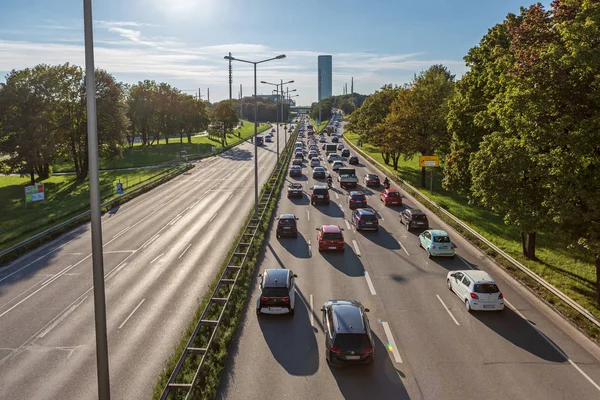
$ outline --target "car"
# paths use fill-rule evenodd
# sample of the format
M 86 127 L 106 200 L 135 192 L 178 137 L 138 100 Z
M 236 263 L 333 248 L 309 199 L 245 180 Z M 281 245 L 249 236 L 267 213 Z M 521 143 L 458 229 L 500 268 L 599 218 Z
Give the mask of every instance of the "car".
M 294 143 L 294 148 L 298 149 L 302 149 L 303 145 L 303 143 L 299 141 L 298 141 Z
M 351 191 L 348 195 L 348 204 L 350 209 L 361 208 L 367 207 L 367 200 L 365 194 L 359 191 Z
M 289 170 L 289 175 L 290 177 L 295 176 L 302 176 L 302 167 L 297 165 L 292 165 Z
M 287 196 L 288 198 L 293 197 L 303 197 L 303 188 L 302 184 L 298 183 L 290 183 L 288 186 L 287 192 Z
M 281 214 L 277 219 L 276 237 L 279 238 L 287 236 L 291 236 L 297 239 L 298 235 L 297 222 L 298 218 L 293 214 Z
M 321 150 L 325 150 L 327 145 L 327 143 L 323 143 L 321 146 Z
M 341 161 L 341 157 L 336 153 L 330 153 L 327 158 L 327 160 L 329 163 L 333 163 L 335 161 Z
M 274 129 L 273 127 L 270 132 L 273 133 L 277 132 L 276 131 L 275 127 Z
M 265 142 L 269 143 L 273 143 L 272 137 L 270 136 L 266 136 L 265 138 Z
M 350 156 L 348 159 L 348 164 L 354 165 L 358 165 L 359 164 L 359 160 L 357 156 Z
M 375 357 L 375 346 L 367 314 L 370 310 L 364 307 L 359 301 L 338 299 L 325 302 L 321 309 L 324 334 L 326 338 L 325 349 L 325 358 L 330 365 L 343 364 L 373 364 Z
M 337 171 L 344 166 L 343 162 L 338 160 L 337 160 L 332 163 L 332 169 L 333 171 Z
M 333 136 L 331 139 L 331 142 L 334 143 L 338 143 L 339 141 L 338 137 L 337 136 Z
M 489 311 L 500 311 L 504 310 L 504 296 L 493 279 L 487 272 L 479 270 L 463 270 L 459 271 L 450 271 L 447 275 L 447 287 L 458 296 L 464 304 L 467 311 L 470 312 L 474 310 Z
M 342 231 L 344 230 L 337 225 L 323 225 L 315 230 L 319 231 L 318 232 L 317 239 L 318 247 L 318 251 L 320 252 L 328 250 L 332 250 L 345 251 L 345 244 L 344 239 Z
M 377 174 L 366 174 L 364 177 L 365 186 L 367 187 L 372 186 L 377 187 L 381 186 L 380 179 Z
M 378 230 L 379 223 L 376 212 L 371 208 L 358 208 L 353 211 L 351 219 L 357 230 Z
M 344 157 L 349 157 L 350 155 L 350 150 L 346 148 L 343 148 L 341 152 L 341 156 Z M 338 151 L 339 149 L 339 144 L 338 146 Z
M 314 150 L 310 150 L 308 154 L 308 158 L 311 159 L 317 157 L 317 159 L 319 155 L 318 151 Z
M 321 138 L 320 136 L 319 142 L 323 143 L 327 143 L 327 138 L 323 136 Z
M 314 168 L 312 177 L 314 178 L 318 178 L 323 179 L 326 177 L 326 172 L 325 168 L 319 166 Z
M 399 213 L 399 219 L 402 224 L 406 225 L 407 230 L 410 230 L 412 228 L 429 229 L 429 222 L 427 216 L 424 212 L 419 209 L 414 209 L 408 208 Z
M 312 189 L 311 200 L 311 204 L 314 205 L 318 203 L 324 203 L 328 205 L 330 201 L 329 191 L 327 187 L 325 186 L 319 185 L 315 185 Z
M 303 158 L 299 157 L 297 157 L 293 159 L 292 164 L 293 165 L 297 165 L 302 166 L 303 164 Z
M 288 313 L 292 316 L 294 315 L 295 295 L 295 279 L 297 276 L 290 269 L 277 268 L 275 269 L 265 269 L 263 273 L 259 275 L 260 281 L 259 287 L 260 293 L 257 300 L 256 311 L 257 315 L 264 314 L 283 314 Z
M 303 160 L 304 158 L 304 153 L 301 151 L 296 151 L 294 155 L 294 158 L 299 158 Z
M 315 157 L 311 158 L 310 166 L 313 167 L 321 166 L 320 165 L 320 161 L 318 157 Z
M 344 149 L 344 145 L 341 143 L 340 142 L 337 146 L 337 150 L 339 151 Z
M 318 152 L 319 151 L 319 147 L 315 144 L 311 144 L 309 148 L 309 153 L 310 151 L 314 151 Z
M 394 189 L 385 189 L 380 195 L 380 200 L 384 202 L 385 206 L 398 205 L 402 205 L 402 197 L 398 190 Z
M 446 256 L 454 258 L 455 256 L 455 245 L 451 240 L 447 232 L 440 230 L 435 230 L 429 229 L 421 233 L 418 238 L 419 244 L 427 253 L 429 258 L 436 256 Z

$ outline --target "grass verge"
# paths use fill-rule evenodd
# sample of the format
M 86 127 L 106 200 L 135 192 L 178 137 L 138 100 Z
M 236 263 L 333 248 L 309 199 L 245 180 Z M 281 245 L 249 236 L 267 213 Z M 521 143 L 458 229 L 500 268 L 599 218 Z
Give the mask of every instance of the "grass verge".
M 321 121 L 321 125 L 319 126 L 317 125 L 317 121 L 313 119 L 311 118 L 313 117 L 309 117 L 310 120 L 312 125 L 314 126 L 315 130 L 316 133 L 320 133 L 327 125 L 329 121 L 330 120 L 327 120 Z
M 276 207 L 285 178 L 285 167 L 275 183 L 271 198 L 265 211 L 264 217 L 257 230 L 252 245 L 248 249 L 246 261 L 237 278 L 237 283 L 229 295 L 230 300 L 217 327 L 211 349 L 207 355 L 197 385 L 192 389 L 191 398 L 198 399 L 213 399 L 219 386 L 221 374 L 225 367 L 229 352 L 229 348 L 238 326 L 242 312 L 248 300 L 248 294 L 259 256 L 264 246 L 265 235 L 269 230 L 272 220 L 272 215 Z M 172 356 L 167 361 L 165 367 L 154 388 L 153 399 L 159 399 L 168 380 L 187 344 L 220 279 L 222 274 L 235 250 L 248 222 L 254 213 L 251 209 L 230 250 L 221 265 L 219 271 L 203 297 L 193 319 L 184 333 Z M 188 356 L 187 360 L 178 377 L 178 382 L 191 382 L 195 372 L 195 366 L 199 363 L 201 356 Z M 209 339 L 210 329 L 205 331 L 201 330 L 193 346 L 205 347 Z M 295 141 L 290 137 L 289 144 L 282 156 L 283 165 L 291 159 L 291 146 Z M 168 399 L 181 399 L 185 397 L 182 393 L 172 392 Z M 208 319 L 216 319 L 221 309 L 211 310 L 212 315 L 208 315 Z M 268 188 L 268 182 L 262 189 L 261 194 Z M 292 135 L 298 135 L 297 127 Z M 228 294 L 223 292 L 220 296 L 224 297 Z
M 443 189 L 441 183 L 442 171 L 436 171 L 433 180 L 433 193 L 428 188 L 415 192 L 404 184 L 404 180 L 417 188 L 421 186 L 418 158 L 406 161 L 401 160 L 397 171 L 385 164 L 378 148 L 365 142 L 358 150 L 386 167 L 386 173 L 393 177 L 398 176 L 401 180 L 395 179 L 403 188 L 462 235 L 492 258 L 525 285 L 588 335 L 593 340 L 600 344 L 600 329 L 583 317 L 575 310 L 540 285 L 466 230 L 438 210 L 423 198 L 423 194 L 451 213 L 542 278 L 560 290 L 600 319 L 600 307 L 595 300 L 595 267 L 591 258 L 583 254 L 577 254 L 567 248 L 567 244 L 563 239 L 548 233 L 538 233 L 536 243 L 538 261 L 528 260 L 522 255 L 518 228 L 504 224 L 502 217 L 484 208 L 469 204 L 466 198 L 450 191 Z M 357 135 L 347 131 L 344 136 L 350 146 L 356 150 Z M 430 183 L 428 174 L 427 185 Z
M 240 128 L 227 135 L 227 146 L 222 146 L 220 141 L 211 140 L 208 136 L 193 136 L 190 144 L 185 136 L 181 144 L 179 137 L 170 139 L 168 145 L 163 138 L 151 146 L 144 146 L 140 143 L 136 143 L 133 147 L 128 147 L 124 149 L 123 157 L 113 160 L 108 160 L 100 159 L 100 169 L 113 169 L 143 167 L 147 166 L 163 164 L 183 160 L 186 155 L 188 160 L 194 160 L 213 155 L 226 150 L 250 138 L 254 132 L 254 123 L 247 121 L 243 121 L 244 125 Z M 58 159 L 53 168 L 53 172 L 74 172 L 73 164 Z M 261 133 L 272 127 L 266 124 L 260 124 L 257 131 Z

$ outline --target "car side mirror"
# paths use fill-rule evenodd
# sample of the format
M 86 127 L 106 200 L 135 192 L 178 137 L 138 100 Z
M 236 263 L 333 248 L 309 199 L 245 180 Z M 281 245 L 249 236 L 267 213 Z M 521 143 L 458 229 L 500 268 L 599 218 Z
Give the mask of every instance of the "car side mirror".
M 296 278 L 299 276 L 295 274 L 294 273 L 293 277 Z
M 321 307 L 320 311 L 324 312 L 325 310 L 325 308 L 323 307 Z
M 262 277 L 262 274 L 260 274 L 257 276 L 258 278 Z
M 364 312 L 370 312 L 370 311 L 367 307 L 366 309 L 365 307 Z
M 299 220 L 299 218 L 297 217 L 295 217 L 295 220 Z
M 316 231 L 319 231 L 321 229 L 317 228 L 316 227 Z

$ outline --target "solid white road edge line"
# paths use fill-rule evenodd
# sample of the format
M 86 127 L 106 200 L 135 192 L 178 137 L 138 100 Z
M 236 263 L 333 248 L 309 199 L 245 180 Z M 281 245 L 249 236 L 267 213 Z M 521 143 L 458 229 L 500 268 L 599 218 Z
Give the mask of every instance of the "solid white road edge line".
M 130 229 L 131 229 L 131 226 L 129 226 L 127 227 L 113 236 L 113 239 L 118 237 L 122 235 L 124 233 Z
M 410 255 L 406 249 L 406 248 L 403 244 L 399 239 L 396 239 L 401 248 L 402 248 L 407 256 L 411 256 Z
M 571 360 L 566 353 L 559 348 L 543 333 L 533 324 L 514 306 L 505 298 L 505 304 L 506 304 L 535 330 L 542 338 L 562 356 L 585 378 L 600 392 L 600 386 L 593 380 Z
M 460 325 L 459 323 L 450 311 L 439 295 L 436 294 L 437 297 L 439 301 L 440 301 L 444 308 L 450 316 L 455 323 L 456 325 Z
M 391 347 L 393 356 L 396 363 L 402 363 L 402 360 L 393 337 L 391 330 L 388 323 L 384 321 L 382 323 L 386 336 Z
M 137 310 L 143 303 L 145 301 L 145 297 L 135 308 L 123 322 L 118 328 L 119 329 L 120 329 L 124 326 Z
M 314 313 L 313 300 L 313 296 L 311 293 L 309 297 L 310 303 L 310 311 L 309 313 L 311 317 L 310 319 L 311 321 L 311 326 L 315 327 L 314 326 Z
M 367 284 L 372 295 L 376 295 L 376 292 L 373 284 L 367 271 L 364 271 L 364 275 L 367 282 Z
M 473 269 L 473 267 L 465 260 L 460 256 L 457 255 L 460 260 L 470 269 Z
M 161 234 L 157 233 L 145 243 L 144 244 L 142 247 L 145 248 L 160 236 L 160 235 Z
M 211 222 L 217 217 L 218 213 L 217 211 L 210 219 L 208 222 L 210 223 Z
M 183 258 L 182 257 L 187 251 L 191 246 L 191 243 L 189 244 L 188 245 L 180 255 L 178 258 L 179 259 Z
M 150 263 L 151 264 L 153 263 L 162 256 L 165 254 L 163 253 L 161 253 L 161 254 L 154 258 Z
M 355 252 L 358 256 L 361 256 L 360 250 L 358 244 L 356 240 L 352 240 L 353 245 Z
M 351 228 L 351 226 L 349 222 L 347 221 L 349 220 L 344 220 L 347 228 L 349 231 Z
M 181 214 L 177 216 L 168 224 L 171 226 L 175 224 L 181 217 L 182 219 L 182 215 Z

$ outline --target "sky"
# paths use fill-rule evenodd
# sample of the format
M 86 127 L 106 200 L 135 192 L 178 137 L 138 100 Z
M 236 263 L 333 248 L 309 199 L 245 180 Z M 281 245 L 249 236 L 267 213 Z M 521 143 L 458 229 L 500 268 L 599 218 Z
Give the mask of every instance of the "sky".
M 508 13 L 518 13 L 520 7 L 532 4 L 534 0 L 300 0 L 105 0 L 93 2 L 95 65 L 110 72 L 117 80 L 132 84 L 147 79 L 168 83 L 191 95 L 200 89 L 204 99 L 209 88 L 211 103 L 229 98 L 228 63 L 224 58 L 230 51 L 234 57 L 256 62 L 285 53 L 286 58 L 258 64 L 258 94 L 269 94 L 274 88 L 259 82 L 295 81 L 288 87 L 295 90 L 297 104 L 308 105 L 317 99 L 317 55 L 328 54 L 333 56 L 333 95 L 342 94 L 344 84 L 354 79 L 354 92 L 368 94 L 389 83 L 400 85 L 410 81 L 415 74 L 434 64 L 444 64 L 459 78 L 466 70 L 463 58 L 470 48 L 478 44 L 489 28 L 502 21 Z M 84 66 L 83 27 L 83 0 L 0 0 L 0 83 L 10 70 L 31 67 L 40 63 L 53 64 L 69 63 Z M 233 98 L 237 98 L 242 83 L 244 97 L 253 93 L 253 67 L 249 64 L 233 62 Z M 550 0 L 541 2 L 548 6 Z

